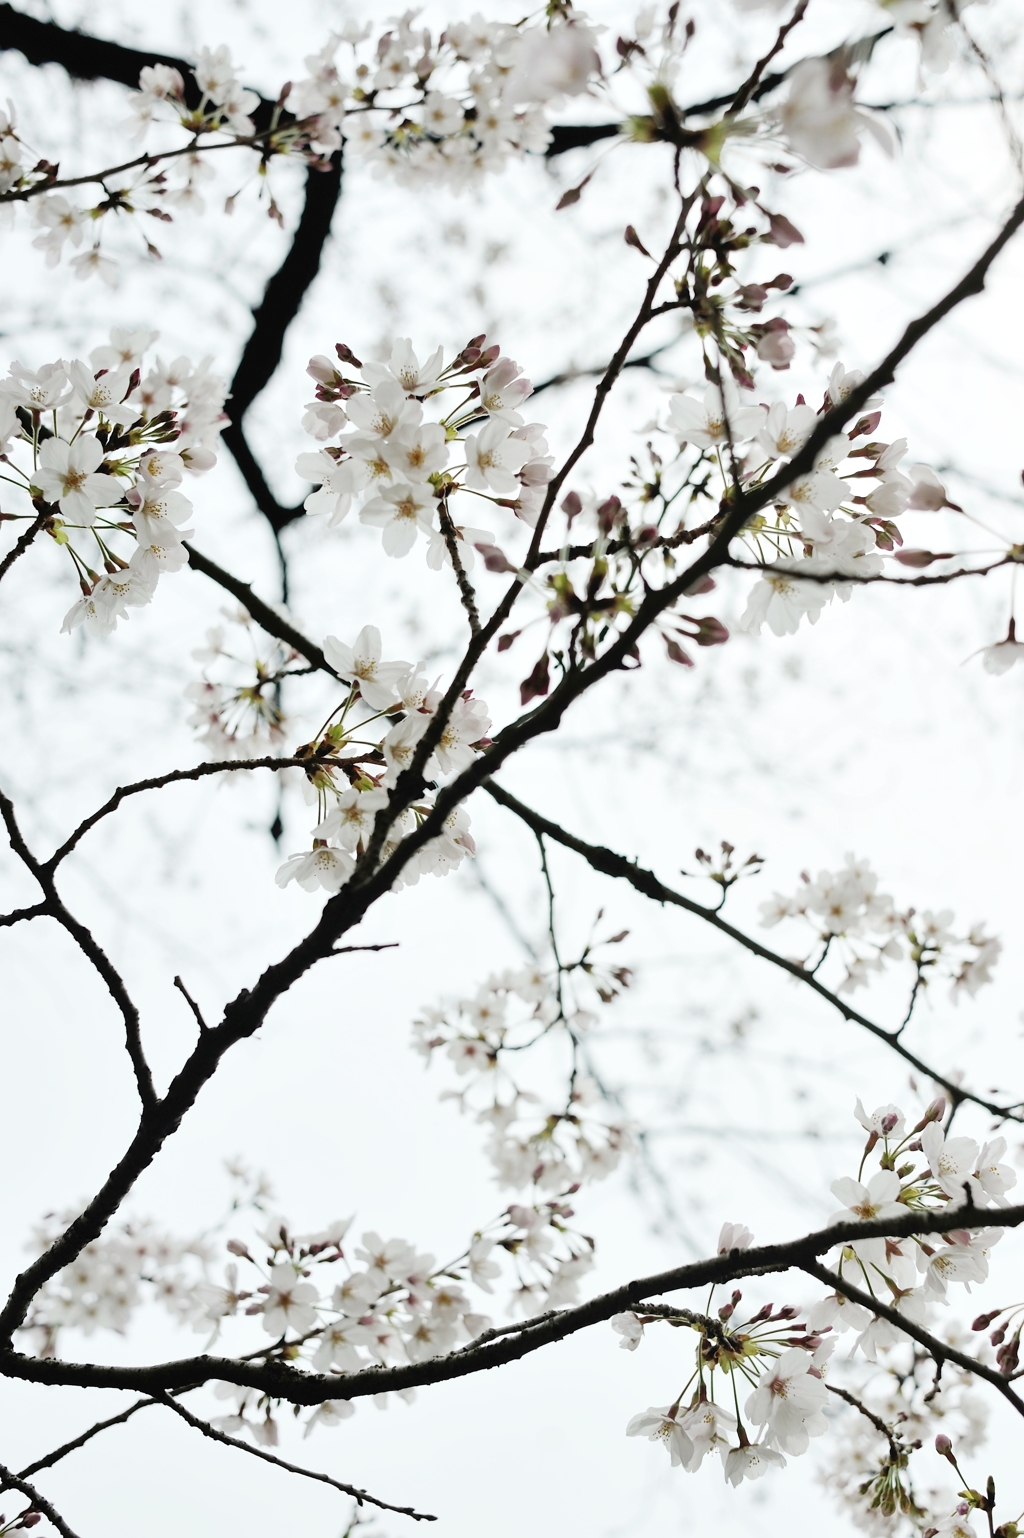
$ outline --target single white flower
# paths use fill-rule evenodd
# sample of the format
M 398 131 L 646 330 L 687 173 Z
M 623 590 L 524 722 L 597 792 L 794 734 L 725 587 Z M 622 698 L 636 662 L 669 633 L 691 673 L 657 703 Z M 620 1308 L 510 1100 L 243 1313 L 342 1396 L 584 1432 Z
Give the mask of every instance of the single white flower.
M 264 1305 L 263 1316 L 264 1328 L 274 1336 L 284 1335 L 289 1329 L 301 1335 L 313 1328 L 318 1320 L 316 1305 L 319 1296 L 316 1287 L 307 1282 L 300 1281 L 291 1262 L 281 1262 L 270 1268 L 270 1289 Z
M 493 492 L 502 497 L 517 497 L 520 490 L 517 474 L 532 456 L 530 444 L 512 436 L 508 423 L 493 416 L 478 433 L 469 435 L 464 444 L 467 462 L 466 486 L 475 489 Z
M 405 661 L 381 662 L 382 641 L 379 629 L 372 625 L 364 625 L 351 648 L 334 636 L 327 636 L 323 643 L 324 655 L 340 677 L 349 682 L 358 684 L 361 696 L 373 710 L 386 710 L 397 703 L 396 683 L 407 671 L 410 665 Z
M 646 1436 L 649 1440 L 663 1442 L 670 1455 L 671 1465 L 687 1467 L 692 1459 L 694 1450 L 692 1442 L 675 1417 L 672 1407 L 658 1408 L 653 1407 L 632 1417 L 626 1428 L 626 1436 Z
M 122 500 L 124 493 L 123 485 L 111 475 L 97 473 L 105 454 L 98 438 L 83 433 L 71 444 L 58 437 L 47 438 L 39 450 L 39 463 L 33 474 L 33 482 L 48 502 L 59 505 L 61 511 L 68 519 L 88 525 L 93 524 L 96 509 L 111 506 Z

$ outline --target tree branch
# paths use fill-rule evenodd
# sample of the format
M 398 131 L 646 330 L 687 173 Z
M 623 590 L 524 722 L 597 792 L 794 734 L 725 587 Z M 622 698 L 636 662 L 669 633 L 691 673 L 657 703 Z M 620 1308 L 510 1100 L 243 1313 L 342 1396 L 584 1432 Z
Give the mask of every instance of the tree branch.
M 4 576 L 17 559 L 27 550 L 52 514 L 47 511 L 39 514 L 22 533 L 12 548 L 0 562 L 0 580 Z
M 635 1280 L 573 1308 L 527 1320 L 501 1339 L 467 1346 L 448 1355 L 394 1367 L 372 1367 L 346 1376 L 300 1372 L 286 1363 L 202 1356 L 140 1367 L 128 1367 L 27 1357 L 12 1350 L 0 1351 L 0 1375 L 38 1383 L 111 1388 L 161 1394 L 212 1381 L 224 1381 L 299 1405 L 316 1405 L 448 1381 L 501 1366 L 637 1306 L 656 1295 L 797 1269 L 803 1270 L 852 1297 L 931 1348 L 931 1337 L 867 1295 L 856 1292 L 815 1260 L 837 1246 L 876 1237 L 897 1238 L 948 1232 L 951 1228 L 1008 1229 L 1024 1224 L 1024 1205 L 990 1208 L 951 1204 L 942 1211 L 909 1211 L 895 1218 L 835 1223 L 802 1238 L 718 1255 Z M 974 1359 L 935 1342 L 949 1359 L 973 1372 Z M 978 1363 L 979 1375 L 1001 1387 L 1006 1380 Z
M 156 1106 L 156 1094 L 150 1070 L 143 1051 L 139 1014 L 122 978 L 88 928 L 71 914 L 57 892 L 51 870 L 37 861 L 27 845 L 18 825 L 13 802 L 0 791 L 0 813 L 7 829 L 11 847 L 32 874 L 44 893 L 44 903 L 37 906 L 37 912 L 43 911 L 58 922 L 72 937 L 105 983 L 124 1020 L 126 1047 L 133 1067 L 140 1099 L 145 1110 Z M 32 910 L 23 910 L 21 916 L 26 916 Z
M 254 593 L 250 585 L 235 577 L 205 556 L 188 542 L 184 542 L 192 568 L 204 574 L 237 599 L 256 622 L 269 634 L 283 641 L 308 660 L 316 670 L 325 672 L 336 678 L 337 675 L 327 662 L 322 650 L 304 636 L 277 610 Z
M 437 1521 L 434 1515 L 417 1512 L 414 1508 L 397 1506 L 374 1497 L 364 1490 L 337 1480 L 324 1473 L 291 1463 L 263 1449 L 250 1445 L 215 1428 L 209 1423 L 194 1415 L 181 1404 L 165 1395 L 154 1401 L 170 1409 L 192 1427 L 210 1439 L 243 1452 L 295 1474 L 326 1484 L 355 1499 L 358 1505 L 368 1504 L 380 1509 L 407 1516 L 415 1520 Z
M 77 1536 L 50 1502 L 45 1498 L 29 1483 L 0 1463 L 0 1492 L 9 1489 L 16 1490 L 28 1498 L 33 1508 L 43 1514 L 63 1538 L 77 1538 Z
M 513 813 L 536 834 L 544 835 L 582 857 L 596 872 L 625 881 L 637 891 L 654 901 L 679 907 L 708 923 L 758 957 L 783 970 L 823 998 L 848 1021 L 861 1025 L 922 1073 L 941 1085 L 957 1104 L 963 1100 L 977 1105 L 999 1118 L 1024 1123 L 1024 1116 L 1017 1105 L 1006 1106 L 984 1099 L 937 1072 L 903 1045 L 899 1038 L 902 1027 L 890 1031 L 859 1012 L 819 981 L 812 971 L 775 952 L 724 919 L 716 909 L 709 908 L 664 885 L 653 872 L 604 847 L 587 843 L 533 810 L 491 779 L 483 786 L 495 801 Z
M 310 758 L 268 756 L 255 759 L 204 762 L 190 769 L 179 769 L 122 787 L 118 787 L 103 805 L 83 820 L 47 861 L 39 866 L 39 872 L 52 874 L 77 845 L 85 834 L 101 820 L 115 811 L 124 800 L 139 793 L 162 788 L 173 783 L 196 780 L 221 773 L 267 769 L 277 771 L 293 767 L 308 768 L 311 762 Z M 26 915 L 32 910 L 23 910 Z
M 850 1283 L 813 1259 L 800 1263 L 800 1269 L 887 1321 L 926 1349 L 939 1365 L 947 1360 L 990 1383 L 1002 1394 L 1018 1413 L 1024 1416 L 1024 1402 L 1012 1388 L 1007 1378 L 996 1370 L 935 1337 L 895 1309 Z

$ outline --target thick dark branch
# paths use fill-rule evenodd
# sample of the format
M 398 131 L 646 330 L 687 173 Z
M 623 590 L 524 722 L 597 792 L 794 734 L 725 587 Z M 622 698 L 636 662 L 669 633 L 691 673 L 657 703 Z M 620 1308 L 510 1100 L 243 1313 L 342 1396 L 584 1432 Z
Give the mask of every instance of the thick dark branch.
M 231 384 L 227 406 L 230 423 L 222 435 L 257 505 L 277 533 L 303 513 L 302 503 L 287 508 L 277 502 L 243 432 L 243 418 L 249 407 L 270 380 L 280 362 L 286 334 L 318 272 L 342 185 L 342 156 L 340 150 L 334 154 L 326 172 L 311 166 L 307 173 L 303 211 L 283 263 L 268 281 L 261 303 L 253 312 L 254 325 Z
M 816 1258 L 839 1246 L 874 1237 L 897 1238 L 948 1232 L 951 1228 L 1012 1229 L 1024 1223 L 1024 1205 L 987 1209 L 951 1205 L 941 1211 L 910 1211 L 896 1218 L 836 1223 L 800 1239 L 718 1255 L 635 1280 L 576 1307 L 522 1322 L 515 1333 L 423 1362 L 387 1368 L 375 1367 L 344 1376 L 303 1373 L 284 1363 L 203 1356 L 148 1366 L 127 1367 L 31 1358 L 12 1351 L 0 1352 L 0 1375 L 45 1384 L 116 1388 L 160 1394 L 211 1381 L 228 1382 L 300 1405 L 314 1405 L 447 1381 L 501 1366 L 642 1304 L 645 1300 L 659 1295 L 794 1269 L 811 1271 L 831 1287 L 840 1285 L 834 1275 L 821 1266 L 815 1271 Z M 950 1359 L 973 1371 L 972 1359 L 943 1347 Z M 887 1319 L 886 1307 L 858 1293 L 857 1299 Z M 912 1336 L 915 1330 L 898 1315 L 893 1319 Z
M 0 562 L 0 580 L 4 576 L 17 559 L 28 549 L 50 516 L 49 512 L 43 512 L 38 515 L 21 534 L 12 548 Z
M 185 102 L 190 109 L 199 108 L 201 93 L 191 73 L 192 66 L 187 60 L 154 52 L 137 50 L 75 30 L 62 28 L 54 22 L 44 22 L 25 15 L 4 2 L 0 7 L 0 50 L 17 49 L 31 65 L 58 64 L 74 79 L 88 81 L 106 79 L 137 90 L 142 67 L 162 64 L 177 70 L 185 81 Z M 270 127 L 274 103 L 262 97 L 252 117 L 258 132 Z
M 758 957 L 774 965 L 810 988 L 832 1006 L 848 1021 L 861 1025 L 921 1072 L 943 1087 L 956 1103 L 968 1100 L 1000 1118 L 1024 1123 L 1024 1116 L 1018 1107 L 1001 1105 L 974 1094 L 952 1080 L 944 1077 L 904 1046 L 900 1039 L 900 1029 L 888 1030 L 856 1010 L 799 963 L 777 953 L 729 923 L 718 911 L 696 902 L 662 883 L 651 871 L 602 846 L 591 845 L 569 833 L 559 825 L 531 809 L 494 781 L 488 780 L 484 787 L 494 800 L 511 811 L 536 834 L 546 836 L 582 857 L 595 870 L 614 879 L 624 880 L 637 891 L 656 902 L 676 906 L 699 917 Z
M 133 1068 L 143 1109 L 154 1107 L 156 1095 L 150 1070 L 143 1051 L 139 1014 L 122 978 L 88 928 L 71 914 L 57 892 L 52 871 L 38 861 L 28 847 L 19 827 L 13 803 L 0 791 L 0 815 L 5 823 L 12 848 L 35 878 L 44 893 L 43 909 L 69 933 L 105 983 L 124 1020 L 126 1046 Z
M 253 312 L 254 328 L 245 346 L 230 387 L 228 411 L 234 423 L 239 423 L 247 410 L 272 377 L 280 361 L 287 331 L 298 312 L 307 291 L 317 275 L 324 246 L 330 233 L 332 219 L 341 190 L 342 174 L 341 153 L 336 152 L 328 170 L 309 169 L 307 176 L 304 205 L 289 250 L 277 271 L 268 280 L 261 303 Z
M 27 1481 L 0 1463 L 0 1492 L 9 1489 L 16 1490 L 30 1500 L 32 1507 L 46 1517 L 62 1538 L 77 1538 L 77 1536 L 50 1502 L 46 1499 Z
M 162 1396 L 157 1402 L 164 1405 L 205 1436 L 222 1444 L 236 1449 L 295 1474 L 329 1485 L 355 1500 L 358 1505 L 368 1504 L 380 1509 L 407 1516 L 415 1520 L 434 1521 L 436 1516 L 418 1512 L 410 1507 L 400 1507 L 374 1497 L 364 1490 L 337 1480 L 324 1473 L 291 1463 L 261 1448 L 250 1445 L 215 1428 L 209 1423 L 194 1415 L 181 1404 L 168 1396 Z
M 256 503 L 276 533 L 301 514 L 303 506 L 283 507 L 274 497 L 244 435 L 241 422 L 249 406 L 271 378 L 280 361 L 285 335 L 318 271 L 341 188 L 342 156 L 336 151 L 327 170 L 308 168 L 303 209 L 286 257 L 266 285 L 262 301 L 253 312 L 254 326 L 232 381 L 227 408 L 231 423 L 222 435 Z M 18 49 L 32 64 L 57 63 L 77 80 L 107 79 L 137 89 L 141 68 L 158 62 L 177 69 L 185 82 L 185 103 L 197 109 L 202 97 L 187 60 L 139 51 L 22 15 L 7 4 L 0 4 L 0 49 Z M 252 117 L 257 133 L 270 129 L 276 104 L 262 97 Z M 286 111 L 278 116 L 281 126 L 294 121 Z

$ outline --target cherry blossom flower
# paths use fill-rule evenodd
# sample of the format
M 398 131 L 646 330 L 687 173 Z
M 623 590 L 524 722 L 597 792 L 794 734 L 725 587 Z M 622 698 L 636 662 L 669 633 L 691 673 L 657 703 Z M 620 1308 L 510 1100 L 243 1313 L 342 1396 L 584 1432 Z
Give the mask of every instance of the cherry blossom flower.
M 763 1477 L 770 1467 L 783 1468 L 787 1466 L 786 1460 L 779 1451 L 763 1443 L 747 1444 L 729 1449 L 725 1456 L 725 1480 L 736 1488 L 744 1480 L 755 1480 Z
M 124 487 L 112 475 L 97 473 L 104 458 L 103 448 L 98 439 L 90 435 L 80 435 L 72 444 L 54 436 L 48 439 L 40 447 L 38 468 L 33 472 L 34 483 L 47 501 L 58 504 L 64 516 L 84 524 L 92 524 L 97 510 L 120 502 L 124 494 Z
M 809 1438 L 822 1435 L 828 1429 L 823 1410 L 829 1394 L 821 1378 L 812 1374 L 807 1352 L 792 1346 L 782 1354 L 748 1399 L 745 1412 L 754 1424 L 767 1426 L 771 1439 L 785 1452 L 799 1454 L 807 1450 Z
M 791 458 L 804 444 L 816 425 L 817 417 L 807 404 L 800 404 L 788 409 L 782 401 L 776 401 L 769 408 L 756 439 L 757 444 L 773 457 Z
M 381 385 L 390 386 L 394 380 L 407 395 L 421 397 L 437 389 L 444 369 L 442 348 L 438 347 L 422 366 L 419 362 L 409 338 L 399 338 L 394 342 L 388 364 L 365 363 L 362 367 L 363 376 L 372 387 Z M 379 396 L 374 388 L 374 400 L 393 400 L 393 395 Z M 353 420 L 360 421 L 358 415 Z
M 516 497 L 519 492 L 518 473 L 532 456 L 530 446 L 522 440 L 512 436 L 508 424 L 497 417 L 492 417 L 479 433 L 470 435 L 464 440 L 467 463 L 466 486 L 484 491 L 489 490 L 502 497 Z
M 802 620 L 806 615 L 812 625 L 816 623 L 829 598 L 826 585 L 799 579 L 788 565 L 784 569 L 767 571 L 751 591 L 746 607 L 738 622 L 738 629 L 757 635 L 765 622 L 776 636 L 795 634 Z
M 732 1438 L 737 1432 L 737 1418 L 722 1406 L 702 1397 L 700 1402 L 683 1416 L 681 1422 L 683 1429 L 691 1440 L 693 1450 L 689 1460 L 685 1465 L 688 1472 L 695 1472 L 709 1453 L 718 1451 L 724 1460 Z
M 693 1457 L 694 1449 L 692 1441 L 676 1418 L 676 1407 L 651 1408 L 632 1417 L 626 1428 L 626 1436 L 646 1436 L 650 1441 L 661 1441 L 669 1453 L 672 1466 L 688 1467 Z
M 682 442 L 688 442 L 702 449 L 717 448 L 729 442 L 730 433 L 734 443 L 740 443 L 756 435 L 765 423 L 766 415 L 762 407 L 743 407 L 732 392 L 727 391 L 724 400 L 720 389 L 714 384 L 708 386 L 700 403 L 686 395 L 674 395 L 669 400 L 670 430 Z
M 905 1117 L 898 1107 L 890 1103 L 878 1108 L 868 1116 L 859 1097 L 855 1105 L 855 1116 L 865 1130 L 879 1137 L 897 1139 L 902 1138 L 905 1127 Z
M 350 510 L 353 496 L 365 485 L 368 478 L 365 466 L 359 459 L 347 458 L 340 462 L 324 451 L 314 453 L 304 452 L 298 456 L 295 463 L 296 471 L 308 480 L 320 483 L 316 490 L 308 494 L 303 503 L 306 512 L 315 515 L 327 515 L 330 528 L 338 525 Z
M 300 1335 L 312 1329 L 317 1321 L 318 1292 L 315 1286 L 299 1280 L 294 1267 L 288 1261 L 273 1265 L 270 1271 L 270 1287 L 263 1310 L 263 1327 L 274 1336 L 284 1335 L 289 1329 Z
M 721 1254 L 730 1253 L 734 1250 L 741 1250 L 749 1248 L 753 1241 L 753 1233 L 743 1225 L 726 1222 L 722 1227 L 719 1237 L 716 1253 Z
M 485 373 L 480 386 L 480 404 L 490 417 L 505 421 L 512 427 L 521 427 L 524 421 L 516 409 L 532 392 L 532 386 L 529 380 L 522 376 L 518 365 L 510 358 L 500 357 Z
M 388 799 L 386 792 L 378 790 L 358 790 L 353 787 L 339 795 L 327 815 L 314 831 L 316 838 L 335 839 L 343 849 L 354 852 L 360 842 L 371 833 L 377 812 L 387 805 Z
M 965 1137 L 946 1138 L 938 1124 L 932 1121 L 921 1133 L 921 1143 L 933 1177 L 954 1203 L 961 1203 L 966 1199 L 965 1184 L 974 1187 L 971 1177 L 978 1161 L 979 1151 L 977 1143 L 972 1139 Z
M 1014 627 L 1011 621 L 1011 631 L 1005 639 L 982 649 L 981 653 L 983 666 L 987 672 L 997 675 L 1005 673 L 1018 661 L 1024 658 L 1024 644 L 1016 640 Z
M 324 654 L 330 664 L 343 679 L 359 686 L 360 694 L 373 710 L 387 710 L 397 702 L 396 684 L 410 667 L 405 661 L 381 662 L 382 640 L 380 632 L 376 626 L 366 624 L 360 631 L 351 647 L 332 636 L 327 636 L 323 643 Z
M 564 97 L 582 94 L 588 90 L 591 80 L 600 75 L 600 62 L 595 48 L 596 34 L 593 28 L 578 21 L 571 21 L 549 28 L 535 28 L 522 33 L 514 55 L 515 63 L 505 89 L 510 100 L 521 102 L 558 102 Z
M 360 511 L 360 522 L 382 528 L 382 543 L 385 554 L 397 558 L 408 554 L 416 540 L 418 532 L 433 533 L 432 517 L 436 504 L 434 489 L 429 483 L 407 484 L 384 486 L 377 496 L 363 506 Z
M 635 1351 L 643 1338 L 643 1325 L 634 1312 L 628 1312 L 615 1315 L 610 1320 L 611 1327 L 622 1337 L 619 1343 L 621 1349 Z
M 294 854 L 279 869 L 275 878 L 277 885 L 283 888 L 293 879 L 305 890 L 311 892 L 321 889 L 331 892 L 339 890 L 353 872 L 355 862 L 346 851 L 324 845 L 320 845 L 309 852 Z
M 853 99 L 854 83 L 848 75 L 842 57 L 831 59 L 807 59 L 793 67 L 788 74 L 790 93 L 778 114 L 781 129 L 791 148 L 818 169 L 832 169 L 856 164 L 860 154 L 859 133 L 867 128 L 887 152 L 891 154 L 891 142 L 887 134 L 875 120 L 855 107 Z

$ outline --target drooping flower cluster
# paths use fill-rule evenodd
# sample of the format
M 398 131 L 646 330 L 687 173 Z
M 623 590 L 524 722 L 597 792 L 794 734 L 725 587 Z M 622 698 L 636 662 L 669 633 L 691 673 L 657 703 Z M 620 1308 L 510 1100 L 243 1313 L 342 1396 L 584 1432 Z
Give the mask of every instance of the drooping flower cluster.
M 406 338 L 396 340 L 387 364 L 360 363 L 345 344 L 337 344 L 338 364 L 321 355 L 310 360 L 308 371 L 317 382 L 316 400 L 307 407 L 303 426 L 325 447 L 298 457 L 297 471 L 319 485 L 305 500 L 306 513 L 327 516 L 330 527 L 339 524 L 358 501 L 361 522 L 381 529 L 384 553 L 396 557 L 407 555 L 421 534 L 427 538 L 427 562 L 434 570 L 451 563 L 468 572 L 474 564 L 474 546 L 491 546 L 493 534 L 461 523 L 450 503 L 459 491 L 508 509 L 529 524 L 536 522 L 552 466 L 541 424 L 525 423 L 519 409 L 532 390 L 516 364 L 478 335 L 447 365 L 439 348 L 422 364 Z M 444 415 L 424 421 L 424 404 L 440 407 L 440 398 L 450 392 Z
M 4 458 L 3 481 L 21 494 L 16 499 L 6 490 L 2 519 L 35 522 L 69 555 L 82 596 L 65 617 L 63 629 L 68 632 L 81 625 L 96 635 L 110 633 L 131 608 L 151 603 L 160 576 L 180 570 L 189 560 L 185 544 L 192 505 L 180 489 L 185 473 L 200 474 L 215 464 L 214 451 L 223 423 L 224 382 L 212 373 L 208 358 L 196 366 L 183 356 L 166 363 L 158 357 L 143 374 L 143 357 L 159 334 L 113 328 L 110 345 L 94 349 L 88 362 L 63 360 L 32 370 L 15 361 L 0 386 L 0 451 Z M 27 499 L 35 511 L 23 511 Z
M 766 1304 L 742 1323 L 738 1317 L 739 1289 L 713 1316 L 664 1305 L 618 1315 L 612 1321 L 623 1349 L 636 1350 L 650 1325 L 666 1323 L 698 1335 L 695 1364 L 675 1402 L 634 1416 L 626 1434 L 663 1442 L 674 1465 L 695 1473 L 709 1452 L 718 1451 L 729 1483 L 759 1478 L 772 1466 L 785 1467 L 785 1454 L 800 1455 L 827 1429 L 825 1369 L 840 1334 L 853 1331 L 854 1347 L 871 1363 L 909 1342 L 897 1326 L 848 1298 L 839 1286 L 806 1311 L 806 1323 L 796 1323 L 797 1309 Z M 1002 1230 L 958 1227 L 955 1215 L 968 1199 L 974 1208 L 1004 1206 L 1017 1174 L 1003 1162 L 1006 1139 L 996 1138 L 981 1146 L 971 1138 L 945 1135 L 939 1123 L 947 1107 L 944 1099 L 933 1102 L 911 1130 L 899 1108 L 888 1104 L 867 1115 L 858 1099 L 855 1115 L 868 1135 L 857 1176 L 835 1180 L 831 1192 L 842 1204 L 830 1222 L 853 1223 L 900 1218 L 913 1211 L 951 1211 L 950 1230 L 932 1236 L 855 1238 L 841 1245 L 829 1266 L 839 1281 L 850 1283 L 918 1325 L 929 1328 L 936 1305 L 946 1305 L 950 1284 L 970 1285 L 987 1279 L 989 1252 Z M 902 1473 L 912 1441 L 899 1448 L 891 1435 L 891 1455 L 858 1493 L 871 1496 L 867 1509 L 909 1512 L 902 1490 Z M 725 1224 L 719 1240 L 719 1255 L 749 1248 L 753 1236 L 742 1225 Z M 877 1153 L 878 1171 L 865 1179 L 865 1165 Z M 999 1311 L 976 1320 L 976 1327 L 988 1327 Z M 740 1385 L 751 1390 L 741 1415 Z M 746 1427 L 758 1428 L 753 1440 Z
M 945 1513 L 954 1504 L 953 1493 L 941 1464 L 938 1471 L 916 1458 L 913 1478 L 908 1469 L 913 1453 L 931 1442 L 937 1433 L 955 1441 L 961 1456 L 975 1453 L 983 1442 L 988 1421 L 987 1408 L 974 1376 L 949 1361 L 945 1362 L 939 1394 L 934 1392 L 935 1362 L 909 1339 L 901 1349 L 891 1349 L 864 1381 L 856 1380 L 855 1394 L 859 1404 L 847 1407 L 832 1401 L 837 1415 L 836 1436 L 830 1437 L 818 1477 L 822 1487 L 838 1498 L 841 1509 L 858 1528 L 878 1538 L 890 1538 L 894 1531 L 916 1532 L 943 1525 L 938 1513 Z M 940 1338 L 959 1349 L 969 1349 L 970 1337 L 955 1327 L 942 1332 Z
M 589 988 L 588 1004 L 610 1003 L 629 982 L 629 969 L 598 963 L 589 944 L 578 962 L 548 970 L 536 964 L 492 977 L 472 996 L 449 1007 L 426 1010 L 414 1023 L 414 1044 L 428 1061 L 443 1052 L 458 1074 L 469 1081 L 463 1090 L 443 1092 L 490 1130 L 487 1151 L 499 1184 L 510 1189 L 560 1190 L 607 1177 L 632 1147 L 630 1132 L 621 1115 L 612 1113 L 581 1058 L 581 1041 L 598 1021 L 593 1008 L 582 1007 L 576 993 L 581 983 Z M 565 1101 L 559 1108 L 544 1110 L 538 1094 L 521 1086 L 524 1049 L 544 1041 L 567 1044 L 572 1064 Z
M 202 678 L 187 686 L 186 698 L 196 706 L 187 723 L 195 727 L 209 759 L 245 759 L 271 753 L 281 748 L 284 730 L 280 685 L 303 660 L 294 650 L 262 632 L 244 609 L 223 610 L 223 618 L 233 627 L 229 633 L 223 624 L 207 630 L 204 646 L 192 650 L 192 656 L 203 665 Z
M 419 672 L 419 664 L 382 660 L 382 640 L 377 627 L 366 625 L 351 646 L 330 635 L 324 642 L 324 655 L 348 690 L 340 704 L 332 711 L 315 739 L 297 752 L 308 761 L 306 791 L 320 813 L 311 851 L 294 854 L 279 870 L 276 881 L 283 887 L 293 880 L 306 890 L 338 891 L 350 877 L 370 841 L 378 815 L 388 809 L 390 791 L 411 762 L 443 699 L 441 691 Z M 433 781 L 455 775 L 474 761 L 490 726 L 485 704 L 467 691 L 452 705 L 436 745 L 423 766 L 424 779 Z M 430 840 L 404 865 L 395 887 L 415 885 L 421 874 L 444 875 L 475 850 L 467 811 L 460 804 L 446 817 L 442 832 Z M 426 792 L 390 821 L 377 860 L 382 863 L 429 813 L 434 799 Z
M 952 933 L 953 910 L 898 910 L 890 896 L 877 891 L 878 879 L 867 862 L 847 853 L 845 866 L 836 873 L 822 869 L 814 880 L 804 872 L 800 890 L 791 897 L 775 893 L 771 900 L 761 905 L 762 923 L 768 928 L 790 917 L 800 919 L 814 931 L 818 949 L 803 964 L 815 972 L 826 951 L 841 956 L 846 972 L 838 986 L 839 992 L 850 992 L 867 984 L 872 973 L 881 971 L 887 961 L 911 960 L 916 970 L 914 997 L 937 975 L 950 979 L 953 1000 L 965 993 L 971 997 L 989 981 L 1003 946 L 998 938 L 985 934 L 984 924 L 975 924 L 964 937 Z

